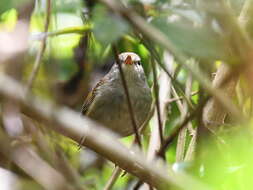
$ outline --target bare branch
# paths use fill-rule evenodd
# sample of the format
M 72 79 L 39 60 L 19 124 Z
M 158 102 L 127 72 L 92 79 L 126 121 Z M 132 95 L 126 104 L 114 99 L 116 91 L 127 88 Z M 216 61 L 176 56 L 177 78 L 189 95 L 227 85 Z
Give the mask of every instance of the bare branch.
M 184 160 L 185 161 L 192 161 L 194 157 L 194 154 L 196 147 L 197 131 L 198 130 L 194 130 L 192 136 L 191 140 L 188 147 Z
M 167 100 L 170 96 L 171 90 L 172 80 L 163 69 L 160 71 L 159 80 L 159 86 L 160 84 L 159 92 L 157 96 L 158 97 L 160 101 L 159 105 L 160 105 L 161 112 L 160 116 L 162 127 L 161 125 L 162 130 L 164 130 L 167 119 L 167 110 L 168 103 L 167 105 Z M 153 118 L 154 123 L 152 128 L 151 133 L 147 155 L 147 160 L 151 160 L 155 159 L 157 151 L 161 148 L 162 142 L 159 137 L 160 137 L 159 133 L 161 131 L 158 120 L 159 120 L 158 115 L 159 114 L 155 114 Z M 173 74 L 173 64 L 174 60 L 173 56 L 168 53 L 169 52 L 164 52 L 163 59 L 164 57 L 164 65 L 167 70 L 171 73 L 171 77 Z M 135 189 L 139 188 L 137 187 L 139 186 L 141 190 L 147 188 L 147 184 L 142 185 L 140 182 L 135 185 Z
M 187 102 L 190 107 L 193 108 L 193 106 L 190 100 L 188 99 L 187 98 L 184 93 L 183 89 L 180 84 L 172 75 L 166 66 L 165 63 L 163 64 L 160 58 L 158 53 L 151 43 L 145 38 L 143 38 L 143 42 L 144 44 L 149 50 L 151 54 L 157 62 L 162 69 L 168 76 L 171 80 L 172 83 L 175 87 L 180 93 L 182 96 Z M 168 51 L 167 53 L 169 53 Z
M 180 96 L 176 98 L 172 98 L 167 101 L 167 104 L 169 104 L 176 101 L 182 100 L 184 97 Z M 198 91 L 193 91 L 195 92 L 191 92 L 191 96 L 194 96 L 198 94 Z
M 190 130 L 192 127 L 190 121 L 185 128 L 184 126 L 180 131 L 178 135 L 177 147 L 176 152 L 176 158 L 177 162 L 185 160 L 184 159 L 186 142 L 187 128 L 188 127 Z M 181 113 L 181 120 L 185 120 L 184 119 L 187 115 L 188 106 L 187 105 L 185 101 L 182 102 L 178 101 L 177 100 L 177 104 L 179 109 Z M 191 94 L 190 94 L 192 86 L 192 80 L 191 76 L 188 76 L 186 83 L 185 94 L 189 99 Z M 176 91 L 173 88 L 173 91 L 174 97 L 178 98 L 179 97 Z
M 40 48 L 38 54 L 37 54 L 33 69 L 29 79 L 28 80 L 27 85 L 25 90 L 26 94 L 31 88 L 36 77 L 40 67 L 41 61 L 42 58 L 46 48 L 46 44 L 47 36 L 45 35 L 42 40 Z M 50 22 L 51 10 L 51 0 L 47 0 L 46 20 L 45 22 L 44 29 L 45 34 L 48 30 Z
M 160 144 L 163 144 L 163 130 L 161 117 L 160 102 L 159 92 L 159 88 L 157 80 L 157 71 L 156 64 L 154 59 L 151 59 L 152 70 L 153 74 L 154 82 L 155 101 L 156 105 L 156 109 L 158 124 L 159 134 L 160 140 Z
M 171 134 L 172 135 L 168 136 L 165 140 L 165 143 L 163 145 L 157 153 L 157 155 L 161 156 L 162 157 L 166 156 L 164 155 L 166 150 L 168 146 L 174 139 L 178 134 L 180 130 L 197 115 L 198 115 L 201 110 L 202 110 L 203 106 L 205 106 L 206 103 L 209 98 L 205 98 L 207 99 L 203 99 L 194 111 L 188 116 L 176 127 L 175 128 Z
M 128 172 L 136 176 L 145 182 L 159 189 L 168 189 L 172 184 L 183 189 L 198 189 L 207 190 L 210 188 L 189 176 L 183 173 L 174 173 L 171 168 L 153 161 L 147 161 L 137 150 L 131 149 L 130 150 L 117 141 L 118 136 L 114 135 L 105 128 L 94 122 L 84 116 L 81 118 L 79 114 L 65 108 L 58 107 L 35 97 L 30 94 L 25 99 L 22 89 L 23 87 L 19 84 L 5 75 L 1 74 L 0 77 L 0 95 L 10 98 L 14 101 L 18 102 L 24 113 L 47 124 L 44 126 L 70 138 L 77 142 L 85 135 L 85 140 L 82 144 L 97 152 Z
M 19 145 L 13 148 L 10 144 L 10 140 L 6 137 L 5 137 L 3 133 L 0 133 L 0 151 L 10 159 L 19 167 L 24 170 L 27 174 L 33 178 L 46 189 L 55 190 L 69 190 L 71 189 L 69 185 L 65 183 L 65 180 L 63 176 L 38 156 L 36 152 L 31 149 L 28 145 Z
M 160 89 L 159 97 L 161 104 L 161 114 L 162 124 L 162 128 L 164 128 L 166 123 L 167 117 L 167 100 L 170 96 L 171 86 L 171 80 L 167 74 L 164 70 L 162 70 L 159 77 Z M 148 160 L 150 160 L 154 159 L 155 156 L 157 151 L 159 150 L 161 146 L 161 142 L 159 140 L 159 126 L 155 123 L 153 127 L 151 133 L 151 134 L 148 151 L 147 156 Z M 165 66 L 170 72 L 172 75 L 173 71 L 173 62 L 174 60 L 172 56 L 167 52 L 164 53 Z M 157 117 L 154 117 L 154 121 L 156 122 L 157 118 L 156 120 Z

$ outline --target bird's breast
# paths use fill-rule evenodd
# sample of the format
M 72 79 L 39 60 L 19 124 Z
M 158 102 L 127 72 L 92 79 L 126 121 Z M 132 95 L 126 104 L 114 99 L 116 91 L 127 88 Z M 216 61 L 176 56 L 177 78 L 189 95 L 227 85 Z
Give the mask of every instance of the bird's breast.
M 114 79 L 114 80 L 107 84 L 102 87 L 99 91 L 100 92 L 97 96 L 92 110 L 89 115 L 92 118 L 103 124 L 107 127 L 123 136 L 127 136 L 133 133 L 133 128 L 129 111 L 128 103 L 126 95 L 125 90 L 121 82 Z M 129 79 L 127 84 L 131 102 L 136 121 L 139 128 L 147 117 L 149 113 L 151 105 L 151 93 L 149 88 L 146 83 L 140 83 L 143 81 L 133 82 Z

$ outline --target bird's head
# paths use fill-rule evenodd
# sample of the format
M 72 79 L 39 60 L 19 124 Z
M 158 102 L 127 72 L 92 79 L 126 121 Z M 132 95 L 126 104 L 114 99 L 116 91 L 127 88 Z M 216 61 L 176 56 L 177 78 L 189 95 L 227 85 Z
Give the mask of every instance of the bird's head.
M 141 61 L 140 57 L 136 54 L 132 52 L 124 52 L 120 54 L 119 55 L 119 60 L 123 70 L 127 78 L 132 78 L 134 81 L 134 78 L 138 77 L 139 78 L 143 78 L 145 76 L 144 71 L 142 67 Z
M 136 65 L 141 65 L 141 61 L 140 57 L 136 54 L 132 52 L 124 52 L 119 55 L 119 59 L 122 65 L 125 65 L 123 64 L 131 66 Z

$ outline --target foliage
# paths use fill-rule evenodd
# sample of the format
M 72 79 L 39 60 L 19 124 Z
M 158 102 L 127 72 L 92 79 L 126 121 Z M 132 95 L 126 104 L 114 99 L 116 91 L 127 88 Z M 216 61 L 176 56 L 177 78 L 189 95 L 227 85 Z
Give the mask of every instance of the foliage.
M 113 10 L 103 1 L 61 0 L 50 1 L 40 0 L 36 4 L 33 14 L 28 20 L 30 29 L 29 35 L 29 47 L 21 70 L 17 65 L 15 69 L 19 74 L 13 77 L 27 85 L 33 69 L 44 38 L 46 48 L 41 60 L 39 70 L 31 90 L 34 95 L 50 100 L 53 104 L 66 106 L 80 113 L 84 99 L 94 85 L 110 68 L 114 61 L 113 45 L 117 47 L 118 52 L 134 52 L 140 55 L 149 84 L 153 91 L 153 99 L 157 99 L 154 84 L 157 79 L 159 86 L 159 96 L 161 113 L 161 119 L 165 127 L 162 132 L 165 140 L 160 147 L 164 147 L 166 139 L 172 140 L 164 150 L 165 164 L 171 165 L 175 172 L 184 172 L 198 181 L 211 188 L 223 190 L 232 189 L 240 190 L 253 188 L 251 177 L 253 155 L 252 150 L 252 87 L 251 83 L 252 69 L 251 62 L 252 58 L 251 29 L 252 15 L 246 11 L 252 10 L 253 6 L 246 0 L 235 1 L 209 0 L 206 5 L 196 0 L 146 1 L 130 0 L 115 2 L 123 2 L 125 9 Z M 11 103 L 1 96 L 0 103 L 1 128 L 0 132 L 18 144 L 27 143 L 31 149 L 35 152 L 50 166 L 66 178 L 67 183 L 79 189 L 103 189 L 107 183 L 116 165 L 97 154 L 89 151 L 85 148 L 78 150 L 78 145 L 69 139 L 44 128 L 45 123 L 29 118 L 27 123 L 25 114 L 20 111 L 15 103 Z M 31 2 L 27 0 L 1 0 L 0 7 L 0 40 L 2 32 L 14 30 L 19 18 L 22 6 Z M 21 184 L 19 189 L 41 189 L 41 182 L 31 174 L 27 174 L 9 159 L 2 157 L 0 161 L 0 167 L 10 171 L 16 175 Z M 140 18 L 163 34 L 178 54 L 171 55 L 162 44 L 150 38 L 148 34 L 158 34 L 151 30 L 141 31 L 129 17 L 136 14 L 141 17 L 135 17 L 136 21 Z M 156 110 L 142 135 L 143 152 L 149 156 L 152 136 L 158 125 Z M 211 101 L 202 105 L 202 101 L 210 98 L 210 91 L 217 95 L 221 89 L 231 105 L 231 110 L 225 110 L 221 100 L 211 99 L 214 103 L 208 111 L 215 116 L 205 121 L 205 109 Z M 188 61 L 184 64 L 198 69 L 206 77 L 202 80 L 213 80 L 213 87 L 208 91 L 202 86 L 200 81 L 192 77 L 191 71 L 184 67 L 179 58 L 182 54 Z M 119 177 L 112 189 L 132 189 L 140 179 L 128 173 Z M 222 81 L 217 87 L 214 74 L 224 64 L 232 70 Z M 120 140 L 124 144 L 129 147 L 135 139 L 133 135 Z M 13 129 L 8 129 L 8 125 L 19 126 L 19 122 L 23 123 L 21 129 L 21 134 Z M 232 111 L 235 105 L 243 121 L 238 121 Z M 151 62 L 154 62 L 159 78 L 154 78 Z M 0 68 L 0 72 L 8 72 L 8 63 L 4 63 Z M 49 31 L 44 31 L 47 15 L 50 21 Z M 243 15 L 248 23 L 243 25 L 238 17 Z M 47 13 L 47 2 L 51 2 L 51 11 Z M 19 134 L 11 136 L 9 130 Z M 218 119 L 223 113 L 226 118 Z M 189 122 L 182 124 L 187 118 Z M 0 187 L 4 180 L 0 180 Z M 167 76 L 168 71 L 172 78 Z M 249 7 L 243 7 L 248 3 Z M 219 9 L 213 9 L 218 5 Z M 171 189 L 177 189 L 174 185 Z

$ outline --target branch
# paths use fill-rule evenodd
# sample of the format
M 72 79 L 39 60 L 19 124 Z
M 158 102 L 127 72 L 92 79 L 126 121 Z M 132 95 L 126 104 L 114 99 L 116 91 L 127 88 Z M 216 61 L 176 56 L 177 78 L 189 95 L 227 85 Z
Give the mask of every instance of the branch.
M 14 148 L 11 144 L 11 142 L 6 136 L 6 135 L 1 132 L 0 133 L 0 151 L 16 164 L 16 165 L 22 169 L 31 177 L 40 184 L 46 189 L 57 190 L 69 190 L 71 189 L 69 185 L 65 182 L 65 179 L 60 173 L 39 157 L 36 152 L 31 149 L 28 145 L 16 145 Z
M 41 61 L 42 58 L 46 48 L 46 44 L 47 36 L 44 36 L 42 40 L 40 49 L 36 57 L 36 58 L 32 72 L 28 80 L 26 88 L 26 94 L 31 89 L 34 81 L 38 73 L 40 67 Z M 51 0 L 47 0 L 47 4 L 46 19 L 44 29 L 45 34 L 48 30 L 50 22 L 51 10 Z
M 184 160 L 186 144 L 187 130 L 187 128 L 192 129 L 191 123 L 190 122 L 187 126 L 187 127 L 183 127 L 180 131 L 178 135 L 177 145 L 176 152 L 176 161 L 179 162 Z M 181 114 L 180 117 L 181 120 L 185 120 L 184 119 L 187 115 L 188 107 L 185 101 L 177 101 L 177 105 L 179 109 Z M 188 98 L 190 98 L 191 94 L 190 94 L 192 86 L 192 77 L 189 75 L 187 79 L 186 84 L 185 93 Z M 175 98 L 177 98 L 179 97 L 177 93 L 173 87 L 173 93 Z
M 191 120 L 199 114 L 203 107 L 206 103 L 209 98 L 210 97 L 203 99 L 202 102 L 200 102 L 196 109 L 187 117 L 176 127 L 174 129 L 170 136 L 168 136 L 165 140 L 164 144 L 163 145 L 157 153 L 158 156 L 165 157 L 165 152 L 168 146 L 175 138 L 183 127 L 188 124 Z
M 184 97 L 183 96 L 179 96 L 181 97 L 173 98 L 169 99 L 166 103 L 167 104 L 174 103 L 172 102 L 178 101 L 184 99 Z M 194 96 L 198 94 L 200 92 L 196 91 L 192 91 L 194 92 L 191 92 L 190 96 Z
M 85 32 L 92 31 L 93 27 L 94 26 L 90 24 L 86 24 L 82 26 L 79 26 L 68 27 L 61 29 L 50 32 L 43 32 L 36 34 L 35 34 L 31 36 L 31 40 L 42 40 L 46 37 L 53 37 L 61 35 L 72 34 L 78 34 L 83 35 Z M 137 40 L 131 36 L 126 34 L 127 35 L 123 35 L 122 38 L 131 43 L 135 44 L 140 43 L 139 40 Z
M 164 128 L 166 123 L 167 117 L 167 108 L 168 104 L 167 103 L 167 99 L 170 97 L 171 91 L 172 80 L 171 79 L 164 70 L 161 70 L 159 77 L 160 90 L 159 97 L 161 104 L 161 108 L 160 106 L 161 111 L 162 127 L 163 128 Z M 161 146 L 161 142 L 159 140 L 159 126 L 157 126 L 158 121 L 157 123 L 156 121 L 158 120 L 157 115 L 155 115 L 154 120 L 156 122 L 152 128 L 149 144 L 147 156 L 147 159 L 150 160 L 154 159 L 155 156 L 157 151 L 159 150 Z M 173 62 L 174 60 L 172 56 L 167 52 L 165 52 L 163 58 L 164 56 L 164 61 L 166 69 L 170 71 L 171 75 L 173 72 Z
M 88 24 L 87 24 L 83 26 L 65 27 L 67 28 L 65 28 L 50 32 L 43 32 L 38 34 L 34 34 L 32 37 L 32 40 L 43 40 L 46 36 L 47 38 L 50 37 L 54 37 L 59 35 L 72 34 L 78 34 L 83 35 L 85 32 L 90 31 L 93 29 L 92 25 Z
M 171 92 L 172 79 L 169 76 L 163 69 L 160 71 L 159 80 L 159 84 L 160 86 L 159 91 L 157 94 L 156 99 L 159 98 L 160 103 L 157 104 L 161 106 L 159 106 L 161 111 L 160 116 L 158 116 L 158 111 L 154 116 L 153 118 L 154 122 L 151 132 L 148 149 L 147 154 L 147 159 L 150 160 L 154 160 L 156 156 L 157 151 L 161 148 L 162 145 L 164 140 L 161 140 L 160 132 L 161 134 L 162 130 L 164 130 L 167 119 L 167 108 L 168 104 L 167 103 L 167 99 L 169 99 Z M 164 52 L 163 58 L 164 60 L 164 65 L 165 69 L 169 71 L 171 76 L 173 75 L 173 60 L 174 62 L 173 56 L 171 56 L 168 52 Z M 147 184 L 141 185 L 144 183 L 140 181 L 136 184 L 134 189 L 138 189 L 140 186 L 140 189 L 146 189 Z M 161 121 L 161 125 L 160 127 L 159 118 Z M 151 186 L 149 186 L 149 189 L 151 189 Z M 152 61 L 154 61 L 153 58 Z M 156 78 L 158 77 L 153 77 Z
M 163 144 L 163 129 L 161 117 L 160 101 L 159 92 L 159 88 L 157 80 L 157 77 L 156 64 L 154 59 L 151 59 L 151 63 L 153 75 L 154 81 L 154 87 L 155 97 L 156 109 L 158 124 L 159 133 L 160 143 Z
M 85 140 L 83 144 L 111 161 L 123 169 L 149 184 L 159 189 L 167 189 L 172 185 L 178 186 L 182 189 L 196 189 L 209 190 L 210 188 L 189 176 L 184 173 L 174 173 L 170 167 L 166 167 L 162 164 L 157 164 L 159 162 L 147 161 L 143 155 L 136 150 L 127 148 L 118 142 L 118 136 L 114 135 L 105 128 L 94 122 L 84 116 L 81 118 L 79 114 L 72 111 L 66 108 L 58 107 L 45 101 L 43 101 L 29 94 L 25 98 L 23 92 L 23 88 L 20 84 L 3 74 L 0 74 L 0 95 L 7 97 L 18 103 L 23 112 L 33 118 L 41 121 L 46 124 L 44 126 L 61 134 L 68 137 L 77 142 L 79 142 L 82 137 L 85 136 Z

